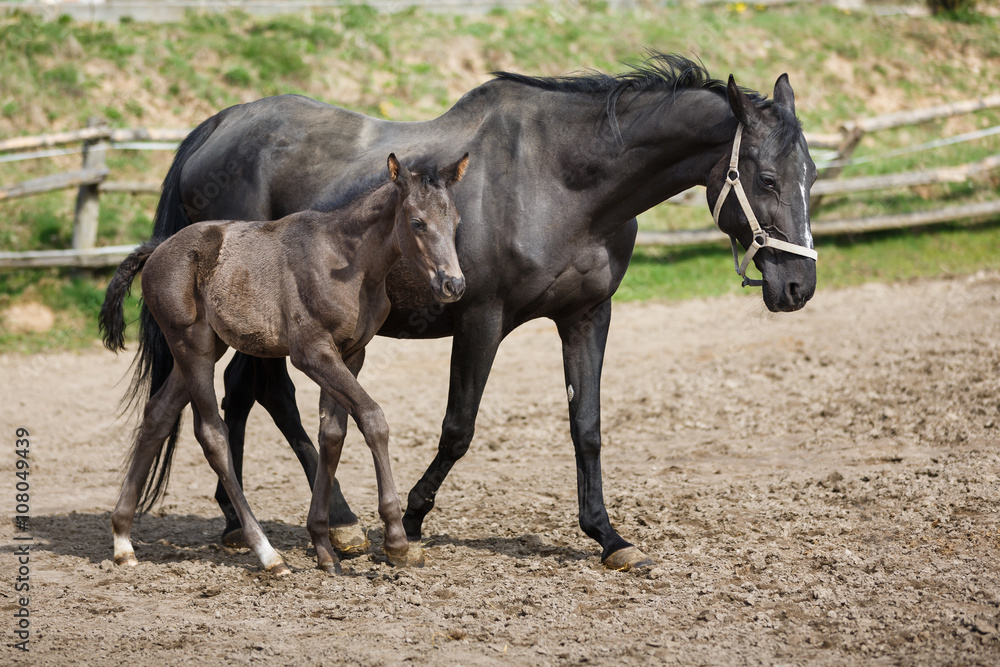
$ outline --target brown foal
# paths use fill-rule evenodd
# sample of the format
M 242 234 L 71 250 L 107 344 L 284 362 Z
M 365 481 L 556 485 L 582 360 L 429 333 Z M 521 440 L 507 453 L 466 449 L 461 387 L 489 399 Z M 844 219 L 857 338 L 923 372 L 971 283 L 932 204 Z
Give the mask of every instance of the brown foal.
M 401 523 L 400 501 L 392 479 L 388 451 L 389 430 L 383 412 L 357 381 L 367 344 L 385 321 L 390 309 L 385 283 L 388 272 L 401 256 L 427 278 L 436 299 L 445 303 L 458 300 L 466 289 L 454 242 L 460 219 L 449 188 L 460 180 L 468 163 L 468 154 L 444 169 L 414 167 L 412 172 L 391 154 L 388 159 L 388 179 L 367 188 L 344 205 L 327 212 L 306 211 L 268 222 L 216 221 L 195 224 L 162 241 L 154 240 L 142 245 L 122 263 L 109 285 L 100 320 L 106 346 L 115 352 L 124 348 L 123 301 L 136 274 L 142 269 L 143 297 L 173 355 L 174 365 L 164 386 L 147 402 L 123 486 L 112 516 L 115 564 L 137 564 L 129 534 L 152 464 L 186 405 L 191 402 L 195 434 L 207 458 L 236 507 L 246 540 L 267 570 L 281 575 L 291 572 L 281 556 L 271 546 L 251 510 L 237 480 L 214 388 L 215 364 L 229 346 L 256 357 L 289 357 L 292 363 L 320 386 L 320 460 L 307 522 L 321 570 L 340 572 L 340 563 L 330 543 L 328 515 L 333 482 L 343 446 L 347 416 L 351 414 L 372 452 L 378 485 L 379 513 L 385 525 L 384 550 L 391 564 L 406 564 L 408 542 Z

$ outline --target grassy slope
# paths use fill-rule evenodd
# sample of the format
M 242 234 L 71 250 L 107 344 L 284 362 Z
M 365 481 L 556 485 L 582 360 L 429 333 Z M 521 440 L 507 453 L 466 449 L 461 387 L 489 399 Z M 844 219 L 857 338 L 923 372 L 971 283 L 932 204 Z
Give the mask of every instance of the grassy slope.
M 435 117 L 496 68 L 551 75 L 593 68 L 619 72 L 621 61 L 636 61 L 646 48 L 697 55 L 717 77 L 732 72 L 742 84 L 767 91 L 779 73 L 787 71 L 796 90 L 798 112 L 808 130 L 831 133 L 845 119 L 989 94 L 987 82 L 1000 82 L 1000 51 L 994 19 L 971 23 L 851 14 L 828 8 L 803 7 L 756 10 L 660 8 L 611 13 L 597 4 L 565 10 L 554 8 L 472 17 L 433 15 L 411 10 L 387 17 L 358 6 L 306 18 L 253 19 L 241 14 L 192 18 L 184 25 L 125 24 L 113 26 L 50 22 L 17 15 L 0 18 L 0 137 L 81 127 L 94 114 L 119 126 L 190 127 L 222 107 L 276 93 L 297 92 L 374 115 L 403 120 Z M 1000 230 L 987 226 L 937 228 L 934 234 L 888 234 L 821 243 L 820 286 L 1000 267 Z M 56 331 L 43 336 L 16 334 L 0 328 L 0 349 L 32 349 L 88 343 L 96 334 L 94 318 L 106 275 L 92 281 L 54 270 L 0 273 L 0 309 L 22 301 L 41 301 L 57 311 Z M 738 290 L 724 246 L 676 251 L 639 251 L 621 292 L 621 298 L 679 298 Z M 0 247 L 14 249 L 65 247 L 70 243 L 73 192 L 5 202 L 0 227 Z M 818 216 L 867 215 L 926 207 L 939 197 L 958 202 L 979 199 L 1000 185 L 996 178 L 975 187 L 951 186 L 832 200 Z M 135 242 L 147 237 L 156 197 L 102 196 L 100 244 Z M 1000 114 L 984 112 L 865 140 L 860 152 L 872 152 L 1000 123 Z M 846 174 L 876 173 L 972 160 L 1000 151 L 1000 137 L 975 144 L 863 165 Z M 118 150 L 108 159 L 115 178 L 155 179 L 165 174 L 170 154 Z M 711 221 L 706 208 L 657 207 L 640 221 L 647 228 L 703 227 Z M 0 165 L 0 182 L 7 183 L 78 167 L 79 156 Z

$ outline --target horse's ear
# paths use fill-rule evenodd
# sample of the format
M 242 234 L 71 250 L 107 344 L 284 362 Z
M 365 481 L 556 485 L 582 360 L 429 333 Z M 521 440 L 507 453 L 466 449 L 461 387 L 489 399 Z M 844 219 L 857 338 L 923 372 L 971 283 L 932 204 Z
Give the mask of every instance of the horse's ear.
M 774 88 L 773 98 L 775 102 L 787 108 L 794 114 L 795 112 L 795 106 L 794 93 L 790 84 L 787 73 L 784 73 L 778 78 Z
M 462 178 L 468 165 L 469 158 L 469 154 L 465 153 L 458 161 L 442 170 L 442 174 L 445 178 L 447 187 L 449 187 L 459 182 Z
M 740 122 L 747 126 L 753 125 L 759 119 L 760 113 L 753 102 L 739 87 L 736 83 L 734 76 L 730 74 L 727 86 L 727 96 L 732 110 L 734 114 Z
M 400 187 L 405 189 L 410 185 L 411 175 L 408 169 L 398 161 L 394 153 L 388 155 L 387 164 L 391 180 Z

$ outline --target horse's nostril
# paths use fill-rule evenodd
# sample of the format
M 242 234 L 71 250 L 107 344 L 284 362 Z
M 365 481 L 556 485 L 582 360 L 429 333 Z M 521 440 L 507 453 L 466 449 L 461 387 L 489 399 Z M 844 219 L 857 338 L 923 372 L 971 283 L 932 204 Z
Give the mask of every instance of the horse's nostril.
M 801 294 L 801 290 L 799 284 L 794 282 L 790 282 L 787 287 L 789 296 L 793 299 L 797 299 Z

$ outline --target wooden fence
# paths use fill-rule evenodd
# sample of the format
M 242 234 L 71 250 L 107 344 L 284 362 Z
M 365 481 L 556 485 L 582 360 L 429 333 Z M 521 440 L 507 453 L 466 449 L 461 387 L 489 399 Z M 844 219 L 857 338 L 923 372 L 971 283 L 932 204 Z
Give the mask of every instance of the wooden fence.
M 106 152 L 121 144 L 160 142 L 150 145 L 155 149 L 171 149 L 187 135 L 190 130 L 112 129 L 92 120 L 85 129 L 37 136 L 0 140 L 0 154 L 35 149 L 37 157 L 45 154 L 41 149 L 77 144 L 83 144 L 81 168 L 0 188 L 0 201 L 77 187 L 72 249 L 18 252 L 0 252 L 0 268 L 31 267 L 99 267 L 116 265 L 134 249 L 134 245 L 96 247 L 101 192 L 159 193 L 161 182 L 112 181 L 105 163 Z M 806 133 L 811 148 L 833 151 L 833 157 L 811 190 L 814 212 L 825 196 L 839 194 L 962 181 L 1000 168 L 1000 155 L 963 165 L 887 175 L 846 179 L 838 178 L 865 134 L 1000 106 L 1000 94 L 985 98 L 847 122 L 838 134 L 826 135 Z M 844 220 L 813 222 L 813 235 L 831 235 L 917 226 L 960 219 L 986 218 L 1000 215 L 1000 200 L 943 208 L 932 211 Z M 683 245 L 709 243 L 725 237 L 718 230 L 712 229 L 666 232 L 640 232 L 637 242 L 641 245 Z M 689 191 L 669 201 L 675 203 L 704 205 L 703 191 Z

